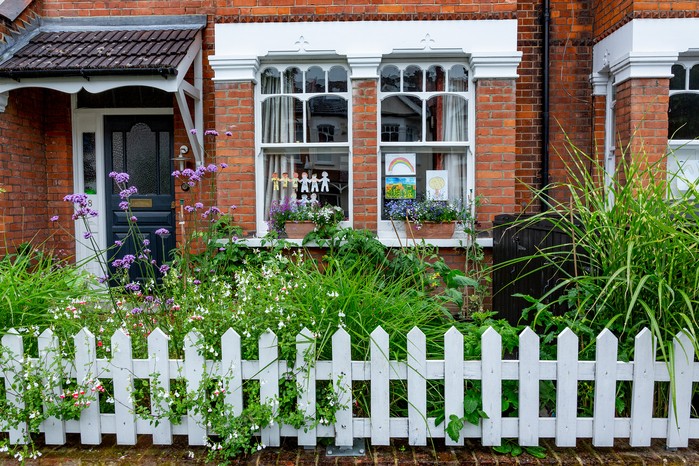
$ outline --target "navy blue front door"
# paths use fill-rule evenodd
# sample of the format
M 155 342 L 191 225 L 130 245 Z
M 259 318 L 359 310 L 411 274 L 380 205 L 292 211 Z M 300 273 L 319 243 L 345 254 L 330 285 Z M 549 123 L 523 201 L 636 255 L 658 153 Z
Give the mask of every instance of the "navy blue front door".
M 120 190 L 111 178 L 107 177 L 107 239 L 124 244 L 109 256 L 110 263 L 129 254 L 137 255 L 141 249 L 139 245 L 147 244 L 147 262 L 154 260 L 157 267 L 170 258 L 170 252 L 175 246 L 174 184 L 171 175 L 173 168 L 173 117 L 169 115 L 135 115 L 131 116 L 106 116 L 104 121 L 105 139 L 106 172 L 126 172 L 130 178 L 128 184 L 137 188 L 138 194 L 129 197 L 131 213 L 120 208 Z M 130 270 L 131 280 L 143 280 L 152 275 L 143 267 L 134 266 Z M 137 234 L 129 238 L 129 215 L 136 216 Z M 159 237 L 154 233 L 161 228 L 167 229 L 171 234 Z

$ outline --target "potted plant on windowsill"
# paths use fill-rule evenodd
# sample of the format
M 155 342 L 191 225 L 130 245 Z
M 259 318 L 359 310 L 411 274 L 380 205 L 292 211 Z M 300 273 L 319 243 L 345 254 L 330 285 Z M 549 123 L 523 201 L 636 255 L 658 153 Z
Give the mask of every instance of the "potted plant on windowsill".
M 406 237 L 419 239 L 430 238 L 452 238 L 457 222 L 462 222 L 469 219 L 471 215 L 470 210 L 465 206 L 447 201 L 434 200 L 425 198 L 421 200 L 411 199 L 393 200 L 386 203 L 386 210 L 389 218 L 394 221 L 405 221 Z
M 319 238 L 329 237 L 332 230 L 337 228 L 340 222 L 345 219 L 344 212 L 339 206 L 323 205 L 316 201 L 305 202 L 291 199 L 286 199 L 281 202 L 274 201 L 270 209 L 268 225 L 270 231 L 275 231 L 279 234 L 286 233 L 288 238 L 305 238 L 309 233 L 314 232 L 315 236 Z

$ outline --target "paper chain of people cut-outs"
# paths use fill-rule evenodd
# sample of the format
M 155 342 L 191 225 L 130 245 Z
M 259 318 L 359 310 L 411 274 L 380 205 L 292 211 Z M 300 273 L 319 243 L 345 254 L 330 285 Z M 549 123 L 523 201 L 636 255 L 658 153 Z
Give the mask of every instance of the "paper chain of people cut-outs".
M 293 178 L 289 178 L 287 171 L 283 173 L 280 178 L 277 172 L 272 173 L 271 181 L 273 182 L 273 190 L 277 192 L 280 188 L 287 189 L 290 182 L 293 190 L 297 191 L 300 184 L 300 193 L 308 193 L 329 192 L 329 184 L 330 180 L 326 171 L 322 171 L 320 180 L 314 172 L 309 179 L 308 172 L 302 172 L 300 180 L 298 173 L 293 173 Z

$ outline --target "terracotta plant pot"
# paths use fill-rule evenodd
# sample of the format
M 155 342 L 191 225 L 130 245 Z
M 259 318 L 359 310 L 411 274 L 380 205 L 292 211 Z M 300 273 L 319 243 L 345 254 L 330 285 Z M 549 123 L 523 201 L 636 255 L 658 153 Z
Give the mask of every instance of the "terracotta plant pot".
M 409 238 L 421 239 L 432 238 L 451 238 L 454 234 L 456 222 L 446 222 L 442 223 L 434 222 L 423 222 L 419 228 L 411 222 L 406 222 L 406 237 Z
M 288 238 L 302 239 L 309 233 L 314 230 L 315 226 L 314 222 L 306 221 L 301 221 L 299 222 L 287 222 L 285 225 L 285 229 Z

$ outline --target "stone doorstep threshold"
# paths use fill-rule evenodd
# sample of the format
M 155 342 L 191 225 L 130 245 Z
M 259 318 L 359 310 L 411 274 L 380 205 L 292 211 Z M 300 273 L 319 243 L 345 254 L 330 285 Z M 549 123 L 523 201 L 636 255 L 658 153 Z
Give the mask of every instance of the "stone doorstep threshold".
M 477 466 L 514 465 L 639 465 L 699 465 L 699 440 L 692 440 L 687 449 L 667 450 L 663 440 L 654 441 L 650 448 L 630 448 L 627 441 L 617 441 L 612 448 L 599 448 L 592 446 L 589 440 L 579 440 L 576 448 L 557 448 L 551 439 L 542 440 L 541 445 L 547 449 L 547 458 L 539 459 L 525 453 L 518 457 L 497 454 L 475 441 L 467 440 L 465 447 L 448 447 L 441 441 L 427 447 L 412 447 L 402 440 L 394 441 L 391 446 L 368 447 L 365 455 L 332 457 L 326 455 L 327 445 L 309 449 L 298 447 L 293 439 L 285 439 L 280 448 L 268 448 L 252 455 L 242 455 L 227 463 L 234 465 L 284 466 L 331 465 L 421 465 Z M 69 434 L 67 444 L 63 446 L 50 446 L 38 444 L 42 457 L 35 461 L 29 460 L 24 464 L 31 465 L 143 465 L 216 464 L 206 462 L 206 447 L 188 447 L 186 437 L 175 436 L 173 445 L 165 446 L 153 445 L 149 435 L 140 435 L 136 446 L 116 445 L 115 435 L 104 435 L 102 446 L 80 446 L 78 434 Z M 0 465 L 19 464 L 14 459 L 0 455 Z

